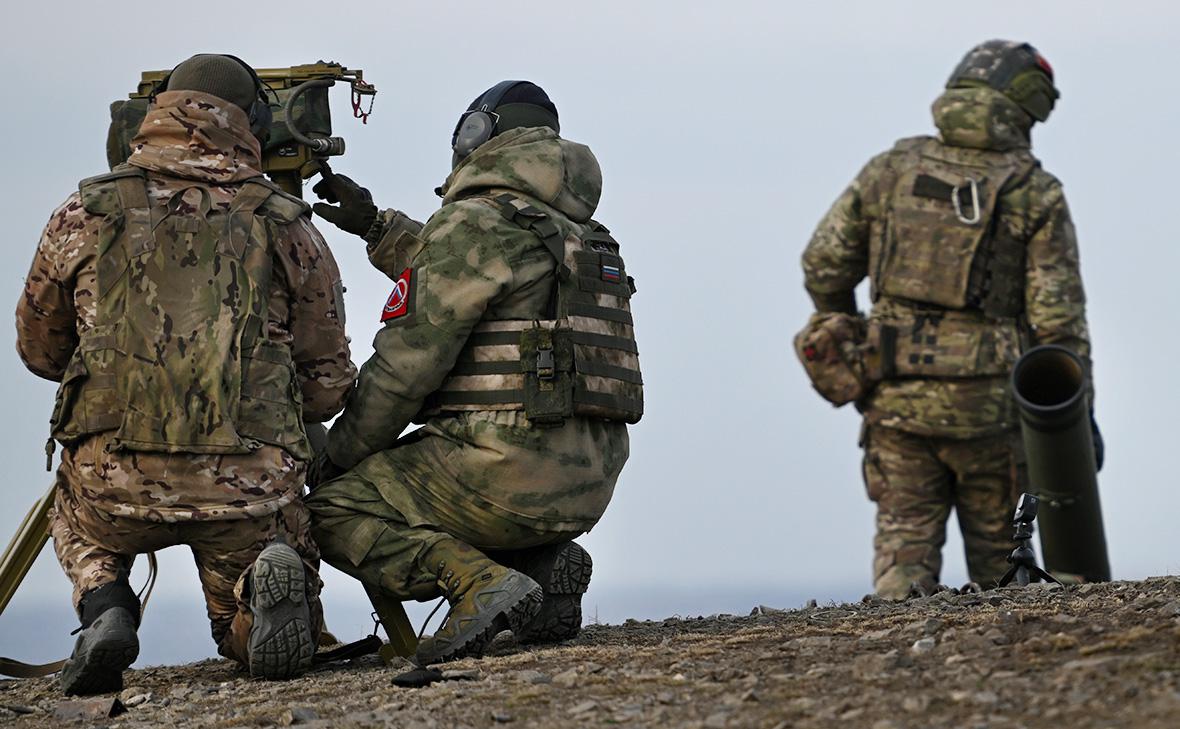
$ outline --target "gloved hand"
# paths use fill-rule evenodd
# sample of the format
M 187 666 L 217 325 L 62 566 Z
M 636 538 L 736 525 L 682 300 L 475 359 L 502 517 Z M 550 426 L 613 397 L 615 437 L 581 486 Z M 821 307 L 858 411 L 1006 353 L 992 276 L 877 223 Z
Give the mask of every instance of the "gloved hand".
M 313 491 L 321 484 L 336 478 L 347 471 L 337 465 L 329 458 L 326 448 L 317 453 L 309 464 L 306 479 L 309 490 Z
M 325 168 L 320 181 L 313 186 L 312 191 L 320 198 L 330 203 L 340 203 L 336 206 L 323 203 L 313 204 L 313 211 L 321 217 L 346 231 L 362 237 L 371 229 L 378 214 L 378 208 L 373 202 L 370 192 L 346 176 L 336 174 Z
M 1093 444 L 1096 462 L 1096 470 L 1100 472 L 1104 463 L 1104 441 L 1095 419 L 1093 411 L 1091 409 L 1090 418 Z

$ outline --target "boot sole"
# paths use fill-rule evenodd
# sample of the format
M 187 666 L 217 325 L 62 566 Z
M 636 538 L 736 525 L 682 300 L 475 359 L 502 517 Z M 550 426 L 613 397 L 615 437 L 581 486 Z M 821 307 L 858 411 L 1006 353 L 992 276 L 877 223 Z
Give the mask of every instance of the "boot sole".
M 123 687 L 123 672 L 138 658 L 139 646 L 134 617 L 124 608 L 114 608 L 103 613 L 88 630 L 94 632 L 80 636 L 73 654 L 62 670 L 60 678 L 61 687 L 66 695 L 85 695 L 120 691 Z
M 248 645 L 249 671 L 252 676 L 268 679 L 286 679 L 296 676 L 311 667 L 316 647 L 311 628 L 310 607 L 307 600 L 305 567 L 298 553 L 288 545 L 276 544 L 267 547 L 259 556 L 253 568 L 251 602 L 253 622 Z
M 591 578 L 593 565 L 589 554 L 576 543 L 568 542 L 553 558 L 553 563 L 546 581 L 542 582 L 544 597 L 540 610 L 516 635 L 518 642 L 525 644 L 552 643 L 572 639 L 579 634 L 582 622 L 581 596 L 587 591 Z
M 537 614 L 541 607 L 544 593 L 542 588 L 534 582 L 531 588 L 526 587 L 532 580 L 523 575 L 518 575 L 527 579 L 522 582 L 517 596 L 497 611 L 489 618 L 485 627 L 477 629 L 464 639 L 454 642 L 444 650 L 436 654 L 423 654 L 421 650 L 415 655 L 415 663 L 421 666 L 452 661 L 467 657 L 480 657 L 496 635 L 505 630 L 511 630 L 514 634 L 524 630 L 524 626 Z

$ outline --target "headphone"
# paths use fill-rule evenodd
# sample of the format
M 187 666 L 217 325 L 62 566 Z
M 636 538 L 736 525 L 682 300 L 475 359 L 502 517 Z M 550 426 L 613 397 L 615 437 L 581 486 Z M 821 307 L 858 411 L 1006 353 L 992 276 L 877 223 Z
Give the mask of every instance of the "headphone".
M 459 158 L 466 157 L 494 136 L 500 116 L 493 111 L 499 104 L 508 91 L 520 84 L 528 82 L 517 80 L 505 80 L 497 84 L 476 99 L 471 108 L 459 118 L 452 136 L 452 149 Z
M 232 59 L 249 73 L 255 84 L 256 96 L 248 109 L 244 110 L 247 114 L 249 120 L 251 133 L 261 141 L 273 123 L 273 113 L 267 95 L 268 88 L 263 82 L 254 69 L 236 56 L 229 54 L 217 54 Z M 176 68 L 175 67 L 157 83 L 149 96 L 149 103 L 154 104 L 159 93 L 166 90 L 171 77 Z

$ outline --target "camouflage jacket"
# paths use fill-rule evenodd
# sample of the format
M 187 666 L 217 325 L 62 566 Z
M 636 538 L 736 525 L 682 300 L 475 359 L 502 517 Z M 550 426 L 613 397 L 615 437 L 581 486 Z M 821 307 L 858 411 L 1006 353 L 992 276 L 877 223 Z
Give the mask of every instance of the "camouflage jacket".
M 1022 313 L 1016 319 L 1024 344 L 1056 343 L 1068 346 L 1089 362 L 1090 348 L 1076 237 L 1060 181 L 1037 165 L 1000 189 L 995 209 L 995 228 L 1023 247 Z M 869 268 L 891 209 L 891 198 L 906 159 L 903 144 L 870 160 L 821 221 L 803 255 L 804 283 L 818 310 L 856 311 L 853 291 L 860 281 L 873 275 Z M 879 384 L 864 404 L 867 421 L 920 434 L 964 438 L 1001 432 L 1016 427 L 1016 416 L 1006 376 L 887 379 Z M 940 134 L 937 142 L 962 158 L 970 158 L 974 150 L 1007 152 L 1028 150 L 1031 119 L 1005 96 L 986 88 L 948 89 L 933 105 L 934 119 Z M 877 295 L 869 320 L 890 318 L 907 308 L 905 301 Z M 967 311 L 954 313 L 987 324 L 982 312 Z
M 291 500 L 302 486 L 302 465 L 280 449 L 266 445 L 253 455 L 191 456 L 192 470 L 207 473 L 210 478 L 170 480 L 167 454 L 104 454 L 100 462 L 83 464 L 80 472 L 92 475 L 73 487 L 114 513 L 166 521 L 194 518 L 233 518 L 273 511 Z M 303 420 L 321 423 L 340 411 L 356 377 L 345 335 L 339 270 L 331 252 L 308 218 L 280 228 L 273 244 L 273 270 L 269 298 L 267 337 L 290 346 L 303 399 Z M 199 181 L 211 192 L 211 205 L 227 209 L 244 180 L 260 175 L 259 147 L 243 111 L 209 95 L 186 92 L 162 93 L 134 143 L 130 163 L 147 171 L 148 195 L 155 205 Z M 30 371 L 46 379 L 60 381 L 82 334 L 96 324 L 95 266 L 101 217 L 87 213 L 75 192 L 52 215 L 38 245 L 16 313 L 18 352 Z M 97 452 L 85 442 L 63 456 L 76 459 Z
M 507 191 L 558 219 L 585 223 L 596 209 L 602 184 L 597 162 L 586 147 L 562 140 L 546 128 L 521 128 L 497 136 L 459 163 L 440 190 L 443 205 L 421 229 L 398 213 L 385 212 L 386 228 L 383 239 L 369 250 L 372 262 L 397 282 L 379 317 L 386 323 L 376 336 L 374 356 L 362 367 L 357 390 L 330 432 L 329 455 L 339 466 L 352 467 L 370 455 L 391 448 L 452 370 L 474 327 L 485 320 L 545 320 L 556 283 L 555 262 L 537 235 L 506 219 L 492 197 Z M 549 523 L 555 529 L 589 529 L 605 509 L 629 450 L 625 424 L 574 417 L 558 428 L 537 428 L 519 411 L 478 411 L 430 417 L 421 432 L 470 446 L 468 458 L 451 461 L 449 474 L 437 474 L 472 489 L 475 498 L 508 516 Z

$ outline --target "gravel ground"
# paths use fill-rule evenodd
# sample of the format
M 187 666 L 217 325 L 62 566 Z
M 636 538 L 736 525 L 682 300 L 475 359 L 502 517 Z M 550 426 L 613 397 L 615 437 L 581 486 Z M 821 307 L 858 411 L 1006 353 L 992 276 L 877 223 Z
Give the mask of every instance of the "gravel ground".
M 0 723 L 24 729 L 70 726 L 143 727 L 262 727 L 266 726 L 431 728 L 509 726 L 526 727 L 611 726 L 907 729 L 911 727 L 1001 728 L 1180 727 L 1180 578 L 1155 579 L 1068 588 L 1036 586 L 962 595 L 947 592 L 899 604 L 867 598 L 860 603 L 782 611 L 758 606 L 750 616 L 718 616 L 588 627 L 576 641 L 543 649 L 518 649 L 505 633 L 488 657 L 446 664 L 449 679 L 417 690 L 392 686 L 391 679 L 408 666 L 385 666 L 373 657 L 323 669 L 288 683 L 251 681 L 226 660 L 130 671 L 114 718 L 102 717 L 116 696 L 80 707 L 59 696 L 55 679 L 0 682 Z M 99 718 L 70 719 L 81 710 L 99 712 Z

